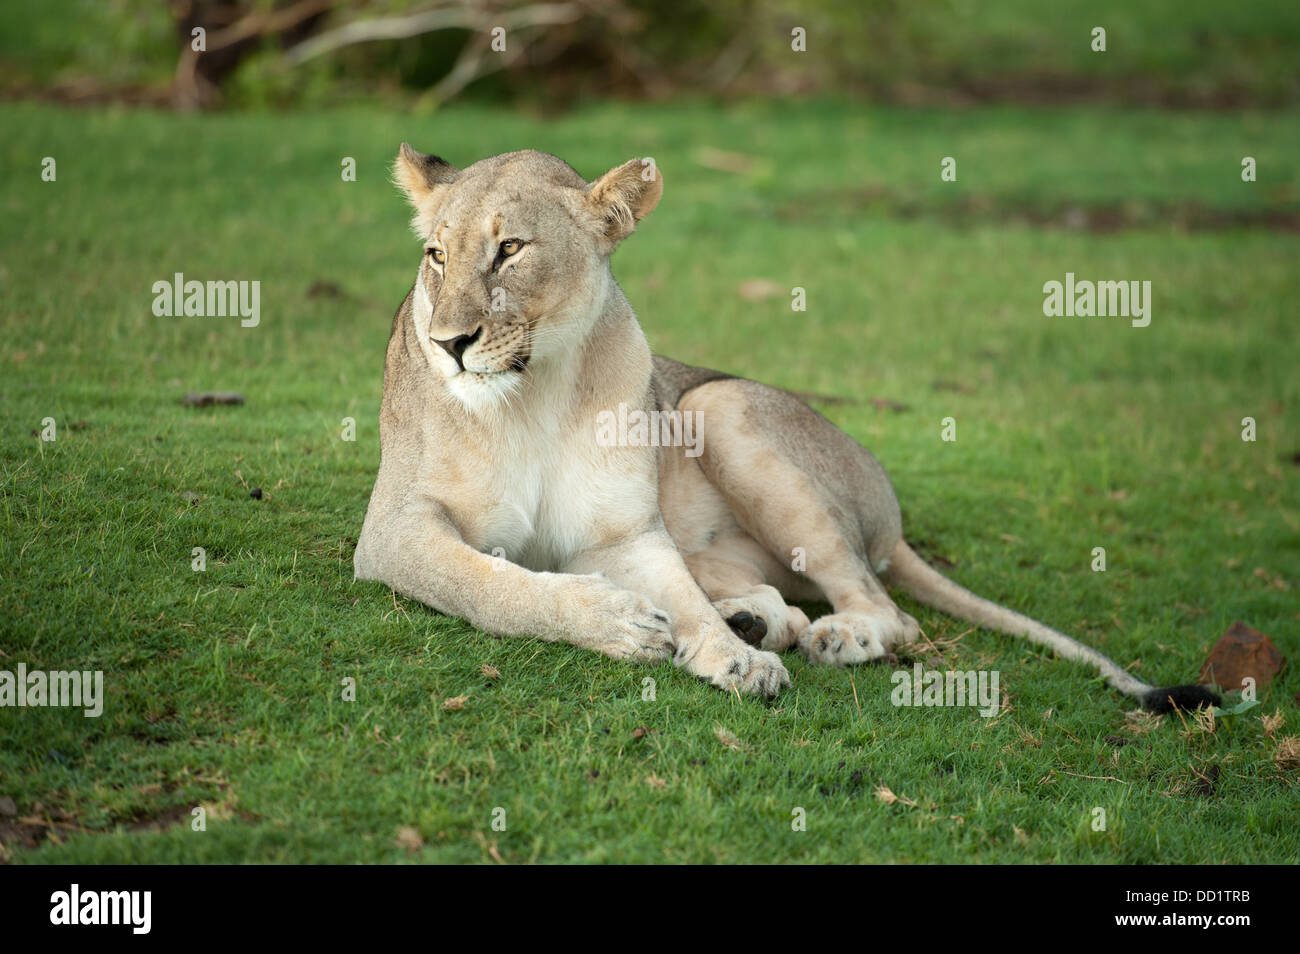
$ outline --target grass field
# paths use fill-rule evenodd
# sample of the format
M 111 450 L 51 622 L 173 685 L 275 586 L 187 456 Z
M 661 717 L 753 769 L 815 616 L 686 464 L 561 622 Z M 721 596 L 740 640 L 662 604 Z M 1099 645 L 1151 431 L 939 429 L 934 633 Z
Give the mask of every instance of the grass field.
M 601 108 L 556 119 L 465 107 L 420 120 L 359 110 L 300 116 L 77 112 L 27 105 L 0 105 L 0 290 L 0 669 L 103 669 L 108 702 L 97 720 L 76 710 L 0 708 L 0 798 L 13 798 L 16 816 L 0 816 L 1 858 L 13 862 L 472 861 L 1283 863 L 1300 859 L 1297 672 L 1288 667 L 1252 710 L 1205 725 L 1126 718 L 1133 706 L 1080 668 L 903 601 L 951 667 L 999 669 L 1008 704 L 993 720 L 968 709 L 895 709 L 889 669 L 833 670 L 786 657 L 795 685 L 771 705 L 721 694 L 672 669 L 635 669 L 566 646 L 494 639 L 376 586 L 352 582 L 352 552 L 377 464 L 383 346 L 421 251 L 385 170 L 401 139 L 460 164 L 520 146 L 557 152 L 589 178 L 630 156 L 654 155 L 667 181 L 663 202 L 615 256 L 615 269 L 658 352 L 847 401 L 818 407 L 878 455 L 895 480 L 909 538 L 960 583 L 1091 642 L 1154 684 L 1193 682 L 1210 645 L 1237 618 L 1265 632 L 1295 660 L 1300 556 L 1296 218 L 1300 215 L 1300 127 L 1294 115 L 987 109 L 945 113 L 824 104 Z M 237 318 L 155 318 L 151 286 L 178 271 L 188 278 L 261 281 L 261 324 L 242 329 Z M 1152 321 L 1044 317 L 1042 285 L 1065 277 L 1152 281 Z M 239 390 L 244 406 L 185 408 L 187 390 Z M 737 290 L 766 278 L 778 293 L 753 302 Z M 804 287 L 809 310 L 792 312 L 787 288 Z M 1241 182 L 1241 157 L 1257 158 L 1258 182 Z M 940 182 L 942 157 L 957 158 L 957 182 Z M 341 181 L 343 157 L 356 158 L 357 182 Z M 940 440 L 940 420 L 952 416 L 958 441 Z M 40 180 L 45 156 L 57 160 L 57 181 Z M 1096 546 L 1107 550 L 1106 572 L 1089 569 Z M 196 805 L 206 808 L 207 831 L 190 830 Z M 1257 441 L 1241 440 L 1243 417 L 1256 419 Z M 57 440 L 38 439 L 45 417 L 56 420 Z M 191 570 L 193 547 L 206 549 L 206 571 Z M 340 439 L 343 418 L 356 419 L 356 441 Z M 341 699 L 344 678 L 357 680 L 356 702 Z M 657 680 L 657 699 L 641 701 L 645 677 Z

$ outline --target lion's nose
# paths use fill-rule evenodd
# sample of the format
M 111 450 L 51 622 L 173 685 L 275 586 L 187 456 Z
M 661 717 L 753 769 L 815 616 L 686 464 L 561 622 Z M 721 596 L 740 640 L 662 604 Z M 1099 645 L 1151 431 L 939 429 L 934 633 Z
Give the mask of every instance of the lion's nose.
M 463 356 L 466 350 L 480 337 L 482 330 L 481 326 L 469 335 L 459 335 L 452 338 L 443 340 L 433 339 L 435 343 L 453 357 L 462 371 L 464 370 Z

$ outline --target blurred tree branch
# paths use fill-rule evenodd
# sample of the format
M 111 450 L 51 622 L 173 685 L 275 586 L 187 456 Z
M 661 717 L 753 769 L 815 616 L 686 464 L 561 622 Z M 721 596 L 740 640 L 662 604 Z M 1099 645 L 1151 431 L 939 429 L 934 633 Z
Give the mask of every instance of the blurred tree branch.
M 319 18 L 337 7 L 340 0 L 302 0 L 280 8 L 253 8 L 239 16 L 240 8 L 227 0 L 205 3 L 194 0 L 177 0 L 173 5 L 174 16 L 182 32 L 182 50 L 173 76 L 172 97 L 174 103 L 183 108 L 196 108 L 212 98 L 211 86 L 216 82 L 213 76 L 202 76 L 199 68 L 200 58 L 227 51 L 262 37 L 283 34 L 305 25 L 314 18 Z M 189 32 L 195 27 L 202 27 L 207 33 L 203 51 L 195 51 Z M 228 25 L 211 31 L 206 24 L 233 16 L 239 17 Z M 227 58 L 232 67 L 239 57 L 232 56 Z
M 270 69 L 284 75 L 305 64 L 363 44 L 410 41 L 429 34 L 454 33 L 455 37 L 433 44 L 436 79 L 426 78 L 422 98 L 442 102 L 453 98 L 471 84 L 495 72 L 519 68 L 536 71 L 541 65 L 565 58 L 561 68 L 547 71 L 554 90 L 579 91 L 584 77 L 599 72 L 612 86 L 652 95 L 668 93 L 683 81 L 697 88 L 720 89 L 734 82 L 758 53 L 753 22 L 743 21 L 744 29 L 724 29 L 732 22 L 690 5 L 695 0 L 169 0 L 181 47 L 169 93 L 175 106 L 190 110 L 219 102 L 221 86 L 251 53 L 271 51 Z M 647 45 L 645 31 L 654 22 L 645 5 L 664 2 L 663 17 L 675 23 L 679 4 L 687 2 L 687 24 L 704 30 L 689 49 L 667 40 L 664 32 Z M 358 65 L 370 78 L 388 54 L 382 52 L 343 58 L 349 70 Z M 205 29 L 205 49 L 194 51 L 190 36 L 197 26 Z M 505 45 L 492 43 L 497 30 L 504 30 Z
M 292 66 L 350 45 L 381 40 L 406 39 L 440 30 L 461 29 L 473 31 L 474 35 L 462 50 L 449 72 L 427 94 L 440 101 L 449 100 L 471 83 L 485 75 L 507 67 L 516 62 L 526 49 L 527 41 L 510 43 L 494 63 L 490 57 L 490 31 L 499 27 L 509 31 L 573 23 L 582 18 L 584 11 L 577 3 L 538 3 L 514 9 L 498 10 L 465 4 L 423 11 L 407 15 L 358 20 L 306 39 L 285 52 L 285 63 Z
M 462 29 L 486 31 L 496 26 L 510 29 L 571 23 L 582 17 L 583 9 L 576 3 L 543 3 L 517 9 L 495 11 L 463 5 L 425 11 L 409 15 L 355 21 L 312 37 L 291 48 L 286 54 L 286 62 L 293 66 L 312 58 L 352 44 L 388 39 L 404 39 L 444 29 Z

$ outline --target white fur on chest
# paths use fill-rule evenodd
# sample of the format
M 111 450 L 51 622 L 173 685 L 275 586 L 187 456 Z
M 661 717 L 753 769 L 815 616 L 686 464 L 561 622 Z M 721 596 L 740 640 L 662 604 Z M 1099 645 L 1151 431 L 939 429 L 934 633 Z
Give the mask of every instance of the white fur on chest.
M 560 569 L 574 556 L 609 539 L 614 532 L 644 521 L 647 501 L 656 501 L 653 464 L 631 470 L 595 443 L 594 427 L 588 435 L 573 427 L 565 435 L 558 426 L 549 433 L 533 432 L 502 454 L 483 495 L 483 507 L 476 521 L 474 546 L 533 570 L 552 571 Z

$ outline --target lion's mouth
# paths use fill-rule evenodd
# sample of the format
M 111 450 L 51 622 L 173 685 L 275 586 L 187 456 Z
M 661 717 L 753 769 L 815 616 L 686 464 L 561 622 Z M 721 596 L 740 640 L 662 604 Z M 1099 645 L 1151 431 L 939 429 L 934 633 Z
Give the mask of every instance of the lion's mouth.
M 459 369 L 450 377 L 455 378 L 465 376 L 477 379 L 490 379 L 516 373 L 523 373 L 529 362 L 530 356 L 516 356 L 511 359 L 507 367 L 498 369 L 487 369 L 465 368 Z
M 467 372 L 473 374 L 488 377 L 513 373 L 523 373 L 531 358 L 530 354 L 514 355 L 509 358 L 505 367 L 496 369 L 485 369 L 465 368 L 461 373 Z
M 520 355 L 511 355 L 506 366 L 498 369 L 468 367 L 461 365 L 449 376 L 453 378 L 468 375 L 475 377 L 488 378 L 513 373 L 522 373 L 530 362 L 531 354 L 527 353 Z

